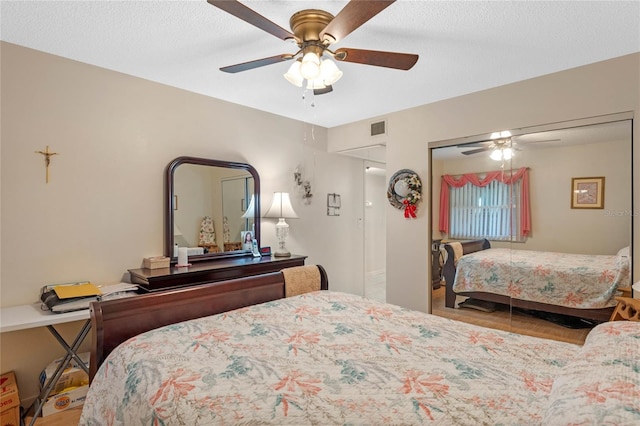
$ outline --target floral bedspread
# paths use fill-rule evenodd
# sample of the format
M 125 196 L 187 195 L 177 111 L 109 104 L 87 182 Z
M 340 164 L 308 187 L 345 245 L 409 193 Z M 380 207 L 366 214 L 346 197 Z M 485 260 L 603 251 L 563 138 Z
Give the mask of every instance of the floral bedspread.
M 618 287 L 630 285 L 630 269 L 629 258 L 621 254 L 615 255 L 586 255 L 497 248 L 491 248 L 462 256 L 458 261 L 453 288 L 455 293 L 474 291 L 504 295 L 519 299 L 575 308 L 596 309 L 614 306 L 616 302 L 614 297 Z
M 515 425 L 543 424 L 555 376 L 580 352 L 581 346 L 479 327 L 342 293 L 322 291 L 280 300 L 164 327 L 134 337 L 112 352 L 97 372 L 86 399 L 80 425 L 167 425 L 256 424 L 291 425 L 378 424 L 410 425 L 425 423 L 448 425 L 492 424 Z
M 546 411 L 542 422 L 545 426 L 582 425 L 640 425 L 640 322 L 617 321 L 601 324 L 590 332 L 583 347 L 574 359 L 561 369 L 553 383 L 549 406 Z

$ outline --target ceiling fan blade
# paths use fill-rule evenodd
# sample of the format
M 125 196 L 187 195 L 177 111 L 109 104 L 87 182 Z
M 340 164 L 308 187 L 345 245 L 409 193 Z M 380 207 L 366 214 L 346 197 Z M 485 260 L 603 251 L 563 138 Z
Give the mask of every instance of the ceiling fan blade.
M 384 1 L 376 1 L 370 0 L 366 1 L 356 0 L 352 0 L 345 6 L 323 30 L 319 39 L 324 40 L 326 36 L 330 37 L 331 42 L 334 43 L 342 39 L 379 13 L 394 2 L 396 0 Z
M 269 20 L 236 0 L 207 0 L 209 4 L 219 8 L 232 15 L 258 28 L 283 40 L 292 39 L 296 38 L 293 34 L 277 25 Z
M 526 144 L 548 143 L 554 142 L 558 142 L 561 140 L 559 139 L 548 139 L 546 140 L 541 140 L 519 141 L 518 143 L 525 145 Z
M 473 150 L 467 151 L 463 151 L 462 154 L 467 155 L 471 155 L 487 151 L 493 148 L 491 147 L 483 147 L 485 148 L 481 148 Z
M 342 61 L 391 68 L 403 70 L 408 70 L 414 66 L 420 56 L 414 54 L 410 54 L 394 52 L 390 52 L 367 50 L 344 48 L 340 48 L 335 53 L 335 59 Z
M 457 145 L 456 147 L 460 149 L 465 149 L 475 147 L 486 147 L 488 143 L 484 142 L 474 142 L 476 143 L 472 143 Z
M 314 89 L 313 93 L 315 94 L 313 95 L 320 95 L 332 92 L 333 90 L 331 85 L 328 85 L 321 89 Z
M 289 54 L 283 54 L 265 58 L 255 60 L 233 65 L 228 66 L 220 68 L 220 70 L 226 72 L 231 73 L 235 73 L 244 71 L 264 66 L 289 60 L 293 59 L 293 55 Z

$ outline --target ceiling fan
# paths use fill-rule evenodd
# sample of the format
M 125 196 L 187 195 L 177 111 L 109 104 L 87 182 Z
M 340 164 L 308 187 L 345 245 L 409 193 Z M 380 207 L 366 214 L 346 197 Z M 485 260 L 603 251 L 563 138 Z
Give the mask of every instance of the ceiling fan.
M 472 147 L 479 147 L 476 149 L 460 152 L 464 155 L 472 155 L 492 150 L 501 149 L 511 148 L 512 142 L 511 138 L 503 138 L 489 141 L 475 142 L 477 143 L 460 145 L 458 147 L 462 149 Z
M 520 151 L 521 149 L 517 147 L 519 143 L 512 137 L 502 137 L 502 138 L 468 144 L 460 145 L 457 147 L 463 149 L 471 147 L 478 147 L 480 148 L 460 152 L 464 155 L 472 155 L 488 151 L 493 151 L 490 157 L 496 160 L 509 159 L 513 156 L 513 151 Z M 549 139 L 545 140 L 528 141 L 526 144 L 530 144 L 554 142 L 560 141 L 560 139 Z
M 301 10 L 290 17 L 291 32 L 282 28 L 236 0 L 207 0 L 210 4 L 219 8 L 285 41 L 290 40 L 296 43 L 299 49 L 295 54 L 282 54 L 219 68 L 222 72 L 235 73 L 294 59 L 295 61 L 284 76 L 290 82 L 300 88 L 306 80 L 308 89 L 313 89 L 315 94 L 332 92 L 332 86 L 343 74 L 330 58 L 340 61 L 405 70 L 409 70 L 418 61 L 418 55 L 414 54 L 345 48 L 340 48 L 334 51 L 330 50 L 331 45 L 341 40 L 396 1 L 352 0 L 335 16 L 325 11 L 314 9 Z

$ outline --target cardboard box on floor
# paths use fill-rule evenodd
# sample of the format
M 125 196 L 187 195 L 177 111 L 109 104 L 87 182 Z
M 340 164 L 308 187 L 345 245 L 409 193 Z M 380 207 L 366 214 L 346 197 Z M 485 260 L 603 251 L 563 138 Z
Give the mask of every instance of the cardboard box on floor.
M 51 391 L 50 396 L 56 395 L 60 393 L 65 392 L 71 388 L 75 388 L 89 384 L 89 378 L 87 374 L 78 364 L 75 359 L 70 362 L 69 367 L 65 369 Z M 62 357 L 54 360 L 42 371 L 39 378 L 41 388 L 44 387 L 48 380 L 54 375 L 55 371 L 64 358 Z M 78 354 L 78 355 L 87 368 L 89 365 L 90 355 L 89 351 Z
M 83 405 L 89 386 L 88 376 L 75 360 L 72 360 L 69 367 L 65 369 L 42 408 L 42 416 L 44 417 L 64 411 L 68 409 Z M 53 376 L 56 369 L 65 357 L 63 357 L 53 360 L 41 373 L 40 380 L 41 387 L 45 386 L 48 380 Z M 90 358 L 90 352 L 83 352 L 78 355 L 82 362 L 88 367 Z
M 1 374 L 0 379 L 0 426 L 20 426 L 20 405 L 19 394 L 15 374 L 12 372 Z
M 44 405 L 42 409 L 42 416 L 44 417 L 64 411 L 68 409 L 83 405 L 90 385 L 85 385 L 50 397 Z

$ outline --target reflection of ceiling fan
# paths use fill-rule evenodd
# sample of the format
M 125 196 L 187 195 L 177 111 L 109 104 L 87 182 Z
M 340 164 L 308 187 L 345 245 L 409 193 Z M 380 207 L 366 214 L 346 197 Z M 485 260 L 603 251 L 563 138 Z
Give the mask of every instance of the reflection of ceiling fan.
M 514 151 L 521 151 L 518 147 L 518 143 L 515 139 L 515 137 L 509 137 L 493 140 L 480 142 L 469 144 L 459 145 L 458 148 L 480 147 L 479 148 L 461 152 L 463 155 L 471 155 L 493 150 L 491 158 L 498 160 L 506 159 L 505 160 L 510 159 Z M 559 141 L 561 139 L 549 139 L 545 140 L 535 140 L 526 142 L 527 145 L 531 144 L 553 142 Z
M 209 3 L 283 40 L 293 40 L 300 49 L 296 53 L 278 55 L 224 67 L 220 69 L 225 72 L 234 73 L 289 60 L 296 59 L 285 76 L 288 81 L 300 88 L 306 79 L 308 89 L 314 89 L 315 95 L 332 91 L 332 86 L 343 74 L 329 57 L 339 61 L 356 63 L 405 70 L 409 69 L 418 61 L 418 55 L 413 54 L 344 48 L 333 51 L 328 47 L 344 38 L 383 10 L 395 1 L 364 1 L 352 0 L 335 16 L 325 11 L 313 9 L 299 11 L 290 17 L 290 26 L 293 33 L 282 28 L 235 0 L 208 0 Z

